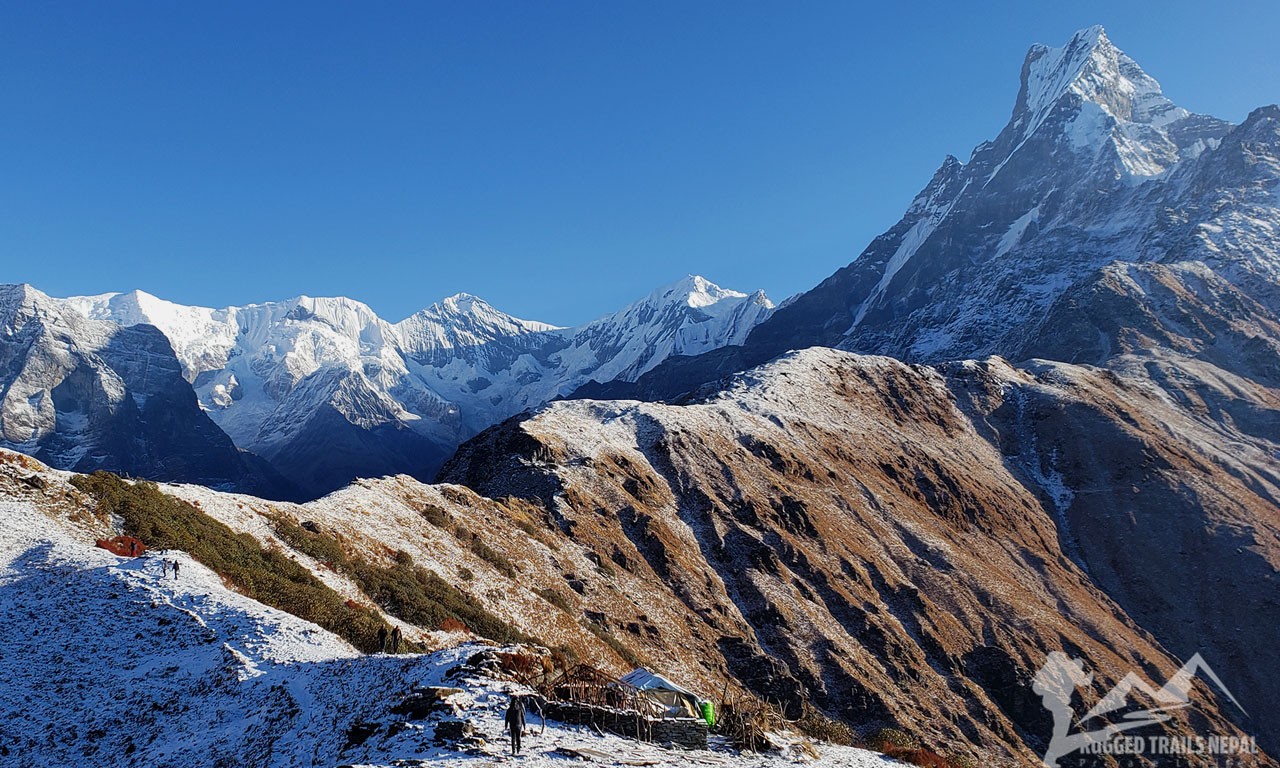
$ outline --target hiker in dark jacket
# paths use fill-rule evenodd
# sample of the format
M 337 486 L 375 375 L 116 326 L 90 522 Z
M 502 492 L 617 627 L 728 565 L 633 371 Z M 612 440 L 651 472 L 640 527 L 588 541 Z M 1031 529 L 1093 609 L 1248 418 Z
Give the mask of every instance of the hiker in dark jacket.
M 388 633 L 385 626 L 380 626 L 377 632 L 378 646 L 381 653 L 385 653 L 387 651 Z
M 505 724 L 510 733 L 512 755 L 518 755 L 521 750 L 521 737 L 525 724 L 525 710 L 519 697 L 512 696 L 505 715 Z
M 390 636 L 390 652 L 393 654 L 398 654 L 399 648 L 402 638 L 402 632 L 398 625 L 392 629 Z
M 179 561 L 174 560 L 172 564 L 173 568 L 173 576 L 175 579 L 178 578 L 180 565 Z

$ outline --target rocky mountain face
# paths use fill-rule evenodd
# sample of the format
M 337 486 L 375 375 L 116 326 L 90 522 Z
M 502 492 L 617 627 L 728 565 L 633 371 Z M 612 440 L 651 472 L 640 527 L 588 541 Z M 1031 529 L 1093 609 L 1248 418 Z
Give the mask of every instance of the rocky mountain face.
M 28 286 L 0 286 L 0 446 L 33 455 L 52 465 L 81 472 L 107 469 L 135 476 L 237 489 L 270 497 L 292 495 L 297 491 L 255 457 L 242 453 L 200 409 L 166 337 L 151 326 L 129 327 L 89 320 Z
M 1280 225 L 1280 106 L 1260 107 L 1238 126 L 1179 108 L 1163 96 L 1158 84 L 1095 27 L 1078 33 L 1062 48 L 1032 47 L 1024 63 L 1012 117 L 997 138 L 976 147 L 967 163 L 949 156 L 895 226 L 873 241 L 857 260 L 784 307 L 751 333 L 746 343 L 691 359 L 676 358 L 633 384 L 587 385 L 584 396 L 672 397 L 729 372 L 760 364 L 790 349 L 819 345 L 928 363 L 998 354 L 1016 361 L 1036 357 L 1098 363 L 1125 351 L 1167 344 L 1235 369 L 1275 370 L 1277 342 L 1273 332 L 1280 279 L 1280 253 L 1275 234 Z M 1217 334 L 1226 320 L 1232 340 Z
M 1280 560 L 1280 444 L 1255 436 L 1257 425 L 1276 413 L 1275 392 L 1237 379 L 1205 379 L 1200 361 L 1177 355 L 1128 359 L 1113 371 L 1045 361 L 1020 370 L 997 358 L 929 368 L 813 347 L 744 374 L 676 405 L 568 400 L 487 432 L 464 446 L 442 475 L 494 497 L 528 497 L 552 512 L 558 528 L 605 560 L 686 606 L 683 622 L 698 656 L 724 660 L 724 673 L 799 713 L 805 700 L 859 728 L 898 727 L 924 734 L 935 743 L 980 745 L 986 754 L 1031 764 L 1044 751 L 1050 723 L 1030 681 L 1052 650 L 1080 658 L 1098 676 L 1085 698 L 1096 698 L 1131 669 L 1161 684 L 1181 662 L 1198 652 L 1222 673 L 1249 716 L 1207 691 L 1179 732 L 1276 732 L 1270 624 L 1280 618 L 1274 579 Z M 1241 413 L 1240 427 L 1217 417 L 1224 406 Z
M 217 310 L 177 305 L 140 292 L 66 299 L 82 315 L 127 326 L 154 325 L 169 339 L 206 412 L 242 448 L 259 454 L 311 496 L 335 490 L 354 478 L 406 473 L 428 481 L 459 443 L 489 425 L 572 391 L 588 380 L 634 379 L 671 355 L 688 355 L 743 341 L 749 331 L 771 313 L 773 306 L 763 294 L 748 296 L 691 276 L 613 314 L 578 328 L 566 329 L 507 316 L 478 298 L 460 293 L 392 325 L 365 305 L 349 299 L 301 297 L 286 301 Z

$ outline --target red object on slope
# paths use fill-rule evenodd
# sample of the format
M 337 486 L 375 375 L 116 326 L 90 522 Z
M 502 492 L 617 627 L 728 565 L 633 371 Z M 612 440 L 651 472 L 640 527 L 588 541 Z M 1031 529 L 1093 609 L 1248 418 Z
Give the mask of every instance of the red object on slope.
M 95 543 L 97 547 L 105 549 L 117 555 L 127 557 L 137 557 L 145 553 L 147 547 L 138 539 L 131 536 L 119 536 L 109 539 L 98 539 Z

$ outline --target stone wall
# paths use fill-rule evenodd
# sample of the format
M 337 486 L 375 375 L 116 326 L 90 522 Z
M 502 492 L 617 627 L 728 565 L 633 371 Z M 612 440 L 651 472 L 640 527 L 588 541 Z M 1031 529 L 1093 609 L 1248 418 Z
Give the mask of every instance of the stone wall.
M 568 724 L 587 725 L 625 737 L 662 744 L 669 743 L 688 749 L 707 749 L 708 727 L 704 720 L 688 718 L 653 719 L 635 712 L 561 702 L 548 702 L 542 707 L 546 717 Z

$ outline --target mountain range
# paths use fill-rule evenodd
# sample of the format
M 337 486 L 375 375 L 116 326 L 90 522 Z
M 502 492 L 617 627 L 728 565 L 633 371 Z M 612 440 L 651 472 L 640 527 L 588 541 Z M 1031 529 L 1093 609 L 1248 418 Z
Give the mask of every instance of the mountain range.
M 163 339 L 140 329 L 129 334 L 170 346 L 204 413 L 243 451 L 261 458 L 288 481 L 275 490 L 277 495 L 314 497 L 335 490 L 355 478 L 405 473 L 428 481 L 460 443 L 489 425 L 577 389 L 587 381 L 632 380 L 673 354 L 693 355 L 727 343 L 738 343 L 774 309 L 763 293 L 749 295 L 721 288 L 700 277 L 690 277 L 655 291 L 618 312 L 573 329 L 515 318 L 466 293 L 452 296 L 394 324 L 380 319 L 369 307 L 352 299 L 299 297 L 285 301 L 220 309 L 176 305 L 140 291 L 56 300 L 27 287 L 12 287 L 64 319 L 62 336 L 102 334 L 112 327 L 159 329 Z M 0 445 L 16 449 L 72 433 L 83 450 L 92 442 L 81 433 L 97 431 L 75 411 L 46 406 L 45 421 L 26 430 L 20 401 L 8 397 L 5 412 L 10 424 Z M 107 460 L 102 466 L 146 477 L 201 482 L 209 478 L 148 465 L 140 458 L 129 464 Z M 189 434 L 192 450 L 182 448 L 183 431 L 174 432 L 166 454 L 179 456 L 197 451 L 203 435 Z M 77 456 L 44 449 L 40 456 L 56 466 L 85 469 Z M 26 384 L 27 388 L 55 391 L 61 372 Z M 271 493 L 262 483 L 240 489 Z M 117 438 L 130 433 L 116 425 L 111 431 Z M 234 481 L 222 470 L 223 485 Z
M 53 300 L 24 285 L 0 291 L 0 445 L 79 472 L 102 468 L 193 484 L 163 490 L 269 547 L 286 547 L 279 521 L 308 522 L 369 559 L 410 556 L 504 620 L 612 669 L 641 660 L 696 682 L 772 701 L 791 718 L 816 712 L 867 735 L 890 727 L 994 765 L 1030 765 L 1045 751 L 1052 724 L 1031 682 L 1049 652 L 1080 658 L 1095 675 L 1082 695 L 1101 695 L 1132 673 L 1163 681 L 1198 653 L 1238 698 L 1239 707 L 1197 688 L 1196 705 L 1152 727 L 1169 736 L 1253 733 L 1271 755 L 1280 750 L 1273 630 L 1280 615 L 1280 106 L 1260 107 L 1239 124 L 1189 112 L 1166 99 L 1157 83 L 1094 26 L 1060 46 L 1029 49 L 1008 125 L 963 161 L 948 156 L 896 224 L 818 286 L 778 306 L 692 277 L 596 322 L 570 330 L 513 318 L 468 295 L 454 296 L 393 325 L 351 299 L 307 299 L 219 310 L 178 306 L 138 293 Z M 277 496 L 325 497 L 300 506 L 217 492 L 276 482 Z M 14 472 L 9 491 L 53 508 L 74 494 L 26 491 Z M 363 594 L 391 616 L 395 603 Z

